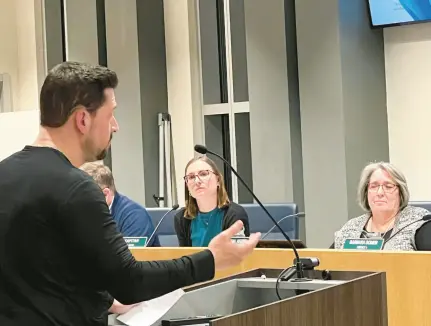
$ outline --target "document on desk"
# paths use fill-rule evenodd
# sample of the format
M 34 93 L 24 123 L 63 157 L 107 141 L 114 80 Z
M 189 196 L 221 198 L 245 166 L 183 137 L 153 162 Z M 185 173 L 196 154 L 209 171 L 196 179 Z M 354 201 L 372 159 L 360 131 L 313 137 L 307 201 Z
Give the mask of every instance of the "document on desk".
M 126 313 L 118 316 L 116 319 L 129 326 L 152 326 L 156 324 L 185 293 L 182 289 L 179 289 L 174 291 L 160 297 L 147 301 L 145 301 L 139 304 Z

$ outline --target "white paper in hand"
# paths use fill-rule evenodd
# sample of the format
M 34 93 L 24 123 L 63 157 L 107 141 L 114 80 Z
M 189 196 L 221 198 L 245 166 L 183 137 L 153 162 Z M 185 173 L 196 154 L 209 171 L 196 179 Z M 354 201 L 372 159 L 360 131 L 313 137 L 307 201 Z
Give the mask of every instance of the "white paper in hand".
M 118 320 L 125 324 L 129 326 L 151 326 L 153 325 L 166 314 L 169 310 L 185 293 L 181 288 L 177 290 L 169 293 L 157 298 L 147 301 L 145 301 L 132 308 L 130 311 L 117 317 L 117 321 Z

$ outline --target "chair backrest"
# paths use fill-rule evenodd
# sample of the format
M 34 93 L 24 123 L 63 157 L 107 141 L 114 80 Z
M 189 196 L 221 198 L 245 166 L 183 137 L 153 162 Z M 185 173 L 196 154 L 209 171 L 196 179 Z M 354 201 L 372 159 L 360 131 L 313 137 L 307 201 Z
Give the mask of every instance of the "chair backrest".
M 174 215 L 179 211 L 173 211 L 166 217 L 160 225 L 157 233 L 161 246 L 166 247 L 176 247 L 179 245 L 177 236 L 175 231 L 174 224 Z M 157 207 L 158 208 L 146 208 L 151 218 L 154 228 L 159 223 L 161 219 L 171 208 L 169 207 L 165 208 L 161 208 Z
M 408 203 L 410 204 L 409 205 L 417 207 L 426 209 L 430 211 L 431 213 L 431 202 L 429 201 L 412 201 Z
M 252 233 L 257 232 L 261 232 L 263 235 L 269 231 L 274 225 L 273 223 L 263 210 L 258 204 L 242 204 L 248 215 L 250 226 L 250 230 Z M 286 216 L 298 213 L 298 206 L 294 203 L 273 203 L 269 204 L 264 204 L 265 207 L 277 222 Z M 292 239 L 299 239 L 299 219 L 303 217 L 291 217 L 283 220 L 280 225 L 284 232 Z M 269 235 L 264 239 L 269 240 L 284 240 L 283 236 L 276 226 Z
M 262 209 L 258 204 L 242 204 L 247 213 L 249 218 L 250 230 L 252 233 L 257 232 L 264 234 L 270 230 L 274 226 L 272 222 Z M 170 247 L 178 246 L 178 242 L 173 221 L 174 216 L 177 211 L 170 213 L 161 224 L 157 232 L 161 246 Z M 286 216 L 298 213 L 298 206 L 294 203 L 285 203 L 277 204 L 265 204 L 265 207 L 277 222 Z M 280 225 L 291 239 L 299 239 L 299 217 L 291 217 L 282 221 Z M 163 215 L 167 213 L 171 208 L 160 208 L 146 208 L 151 217 L 154 227 L 158 224 Z M 284 238 L 277 228 L 276 228 L 264 239 L 271 240 L 282 240 Z

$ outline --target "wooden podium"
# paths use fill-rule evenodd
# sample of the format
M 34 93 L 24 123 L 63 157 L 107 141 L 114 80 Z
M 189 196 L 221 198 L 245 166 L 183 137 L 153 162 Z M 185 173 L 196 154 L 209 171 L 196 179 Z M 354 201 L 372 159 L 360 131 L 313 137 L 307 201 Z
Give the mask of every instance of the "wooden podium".
M 279 286 L 279 293 L 282 299 L 278 299 L 275 288 L 277 278 L 282 271 L 281 269 L 254 269 L 254 270 L 238 274 L 186 288 L 183 295 L 154 325 L 166 324 L 174 325 L 249 326 L 388 326 L 386 295 L 386 284 L 385 273 L 337 271 L 333 271 L 329 274 L 325 271 L 306 271 L 306 277 L 311 278 L 307 281 L 280 281 Z M 196 316 L 220 316 L 204 324 L 192 318 Z M 187 319 L 182 323 L 178 323 L 181 318 Z

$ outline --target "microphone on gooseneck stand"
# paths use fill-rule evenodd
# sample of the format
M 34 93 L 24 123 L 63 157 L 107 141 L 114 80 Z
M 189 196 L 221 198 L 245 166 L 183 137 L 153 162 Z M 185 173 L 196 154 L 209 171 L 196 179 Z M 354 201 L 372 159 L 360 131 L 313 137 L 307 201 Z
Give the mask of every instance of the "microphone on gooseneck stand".
M 284 231 L 274 218 L 268 211 L 246 183 L 240 176 L 237 172 L 227 160 L 218 154 L 209 150 L 203 145 L 195 145 L 194 150 L 198 153 L 205 155 L 205 154 L 209 153 L 221 159 L 231 170 L 244 186 L 253 197 L 266 214 L 282 234 L 284 238 L 288 241 L 292 248 L 294 252 L 296 258 L 294 262 L 295 266 L 296 274 L 296 279 L 291 280 L 296 282 L 304 281 L 308 281 L 310 280 L 304 277 L 304 263 L 300 258 L 297 250 L 295 246 L 288 235 Z
M 150 236 L 146 244 L 145 245 L 146 248 L 151 242 L 155 236 L 161 224 L 165 218 L 167 216 L 172 212 L 178 209 L 179 207 L 178 203 L 177 205 L 176 203 L 170 210 L 163 215 L 158 223 L 155 228 L 153 232 Z
M 424 216 L 420 219 L 418 220 L 416 220 L 406 225 L 398 230 L 393 234 L 384 242 L 383 247 L 389 241 L 396 235 L 403 230 L 411 225 L 419 222 L 430 221 L 431 219 L 431 214 L 428 214 Z

